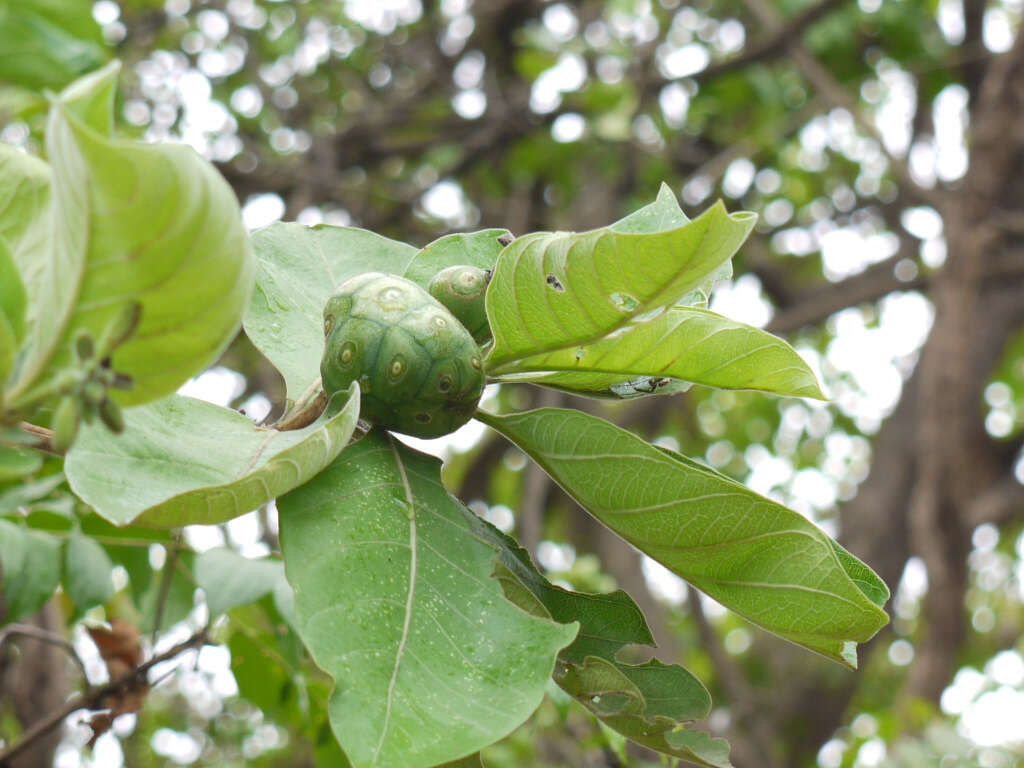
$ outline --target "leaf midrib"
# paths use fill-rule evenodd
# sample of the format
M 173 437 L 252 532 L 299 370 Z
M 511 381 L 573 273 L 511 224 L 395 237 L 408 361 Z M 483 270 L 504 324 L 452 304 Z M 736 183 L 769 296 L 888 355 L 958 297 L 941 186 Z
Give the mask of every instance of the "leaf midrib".
M 408 507 L 410 560 L 409 571 L 409 584 L 402 632 L 395 656 L 395 661 L 387 692 L 385 710 L 380 737 L 372 757 L 372 763 L 376 765 L 389 731 L 396 684 L 402 661 L 408 642 L 414 601 L 418 559 L 417 546 L 416 513 L 415 502 L 404 464 L 395 444 L 395 438 L 389 434 L 388 439 L 397 466 Z

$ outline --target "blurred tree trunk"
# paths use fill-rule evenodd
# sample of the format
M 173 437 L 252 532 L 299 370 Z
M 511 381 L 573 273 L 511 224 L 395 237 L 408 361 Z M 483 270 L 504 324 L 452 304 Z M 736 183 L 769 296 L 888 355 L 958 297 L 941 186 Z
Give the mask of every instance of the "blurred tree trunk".
M 0 649 L 0 702 L 5 710 L 9 707 L 24 731 L 59 708 L 64 703 L 69 691 L 66 652 L 57 646 L 30 638 L 16 638 Z M 62 737 L 61 729 L 55 729 L 35 740 L 30 748 L 6 764 L 2 768 L 46 768 L 52 765 L 55 751 Z M 37 614 L 23 623 L 28 624 L 51 633 L 62 634 L 64 629 L 61 613 L 55 599 L 51 599 Z M 0 619 L 7 614 L 0 595 Z

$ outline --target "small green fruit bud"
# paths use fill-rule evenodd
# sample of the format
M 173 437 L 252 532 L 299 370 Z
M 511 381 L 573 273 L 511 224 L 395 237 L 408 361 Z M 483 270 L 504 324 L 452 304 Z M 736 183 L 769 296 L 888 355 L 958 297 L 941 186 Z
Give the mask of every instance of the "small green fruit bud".
M 428 286 L 428 292 L 451 312 L 466 328 L 478 343 L 483 343 L 491 338 L 485 307 L 485 296 L 490 277 L 490 272 L 471 265 L 457 265 L 442 270 L 433 277 Z
M 75 338 L 75 353 L 79 363 L 84 363 L 92 359 L 95 354 L 95 342 L 91 334 L 87 331 L 83 331 Z
M 125 422 L 122 410 L 117 403 L 107 397 L 99 403 L 98 412 L 100 418 L 107 427 L 113 432 L 120 435 L 125 430 Z
M 78 433 L 81 417 L 80 405 L 76 397 L 68 395 L 61 398 L 55 412 L 52 425 L 53 429 L 52 443 L 54 450 L 64 453 L 70 448 Z

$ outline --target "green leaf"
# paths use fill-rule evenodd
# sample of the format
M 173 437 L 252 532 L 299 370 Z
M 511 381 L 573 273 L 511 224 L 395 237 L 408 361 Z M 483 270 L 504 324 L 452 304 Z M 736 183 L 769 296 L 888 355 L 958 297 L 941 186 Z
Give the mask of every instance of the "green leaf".
M 466 757 L 445 763 L 437 768 L 485 768 L 479 753 L 475 753 Z
M 643 376 L 656 378 L 666 377 L 719 388 L 759 390 L 784 395 L 824 399 L 813 373 L 801 357 L 784 341 L 767 332 L 729 319 L 703 309 L 674 307 L 651 320 L 630 324 L 614 335 L 575 349 L 559 349 L 516 362 L 516 381 L 532 380 L 517 373 L 537 372 L 536 383 L 553 383 L 570 390 L 573 381 L 549 376 L 548 372 L 608 374 L 634 379 Z M 593 391 L 595 381 L 586 379 L 584 391 Z M 608 379 L 597 378 L 597 383 L 606 383 Z
M 245 557 L 229 549 L 217 548 L 202 553 L 196 558 L 194 570 L 197 585 L 204 590 L 211 619 L 235 607 L 253 602 L 286 585 L 283 562 L 269 558 L 255 559 Z
M 42 457 L 39 453 L 26 449 L 0 446 L 0 482 L 17 479 L 37 471 L 42 467 L 43 461 Z
M 567 349 L 572 351 L 597 341 L 648 312 L 677 303 L 733 255 L 753 227 L 756 215 L 747 213 L 728 214 L 719 202 L 698 218 L 678 228 L 652 233 L 626 233 L 607 228 L 584 233 L 536 233 L 519 238 L 502 252 L 485 300 L 495 342 L 487 358 L 488 372 L 493 375 L 518 371 L 518 362 L 540 354 Z
M 4 51 L 0 59 L 0 81 L 35 90 L 61 88 L 77 76 L 102 64 L 106 57 L 103 48 L 94 42 L 75 35 L 63 24 L 40 13 L 33 2 L 6 2 L 0 2 L 0 50 Z M 92 26 L 98 33 L 98 27 L 93 21 Z
M 29 301 L 29 297 L 39 296 L 47 287 L 40 282 L 47 278 L 41 268 L 48 248 L 51 228 L 49 218 L 50 176 L 47 164 L 0 142 L 0 390 L 4 386 L 13 368 L 19 341 L 26 336 L 26 328 L 49 320 L 53 313 L 47 313 Z
M 112 367 L 133 379 L 132 389 L 115 395 L 124 404 L 143 403 L 168 394 L 215 359 L 237 331 L 252 288 L 252 261 L 247 237 L 232 190 L 208 162 L 184 145 L 157 145 L 109 138 L 118 66 L 114 63 L 70 86 L 51 106 L 46 139 L 47 154 L 52 165 L 53 231 L 50 246 L 19 261 L 33 313 L 29 318 L 29 352 L 18 370 L 8 398 L 12 405 L 28 400 L 72 359 L 73 339 L 84 330 L 99 339 L 108 325 L 134 305 L 141 305 L 141 320 L 134 336 L 114 351 Z
M 494 268 L 500 253 L 504 247 L 498 238 L 511 234 L 506 229 L 488 229 L 472 233 L 455 233 L 444 236 L 430 243 L 416 253 L 401 275 L 427 289 L 432 277 L 445 268 L 460 265 L 470 265 L 485 270 L 490 270 Z
M 12 622 L 34 614 L 42 607 L 55 591 L 60 580 L 61 565 L 59 540 L 45 533 L 29 530 L 8 521 L 0 519 L 0 585 L 6 605 L 6 615 L 0 617 L 0 623 Z
M 676 735 L 686 722 L 707 717 L 712 701 L 704 685 L 681 665 L 667 666 L 655 660 L 634 666 L 616 660 L 621 649 L 633 645 L 653 645 L 653 639 L 642 612 L 629 596 L 621 590 L 608 594 L 582 594 L 554 586 L 537 571 L 527 553 L 511 539 L 481 519 L 473 522 L 479 537 L 490 541 L 502 554 L 496 573 L 508 598 L 528 611 L 563 622 L 578 621 L 581 629 L 575 641 L 560 653 L 553 679 L 603 723 L 631 739 L 657 751 L 714 768 L 728 768 L 728 745 L 723 739 L 713 739 L 698 731 L 689 731 L 685 737 Z
M 404 446 L 393 437 L 373 432 L 356 443 L 315 479 L 278 500 L 282 546 L 288 578 L 294 588 L 299 632 L 317 664 L 335 679 L 329 714 L 337 738 L 354 766 L 417 768 L 459 758 L 503 737 L 526 719 L 540 701 L 558 650 L 573 640 L 577 625 L 560 625 L 526 614 L 504 598 L 500 584 L 490 578 L 497 552 L 474 534 L 472 513 L 445 491 L 440 481 L 440 462 Z
M 0 311 L 0 409 L 3 405 L 3 385 L 12 370 L 18 347 L 17 338 L 6 316 Z
M 628 215 L 611 226 L 610 229 L 620 232 L 643 233 L 654 233 L 676 228 L 687 224 L 690 220 L 681 209 L 675 196 L 667 184 L 662 183 L 655 201 Z M 704 278 L 699 285 L 679 300 L 679 305 L 705 308 L 714 283 L 731 278 L 733 273 L 731 259 L 724 262 Z
M 65 590 L 75 606 L 75 615 L 79 616 L 92 606 L 104 604 L 110 599 L 114 592 L 111 575 L 114 565 L 102 546 L 93 539 L 76 531 L 66 543 L 64 554 L 64 573 L 63 582 Z
M 417 251 L 413 246 L 386 238 L 363 229 L 322 225 L 308 227 L 293 223 L 276 223 L 254 233 L 252 243 L 256 258 L 256 287 L 244 319 L 246 333 L 256 346 L 282 374 L 285 380 L 288 398 L 294 401 L 307 399 L 319 381 L 321 358 L 324 346 L 323 308 L 341 282 L 360 273 L 370 271 L 402 275 Z
M 690 221 L 681 208 L 674 194 L 669 186 L 663 182 L 660 187 L 655 201 L 633 212 L 611 225 L 609 229 L 617 232 L 641 234 L 662 232 L 683 226 Z
M 19 344 L 25 328 L 26 293 L 16 264 L 4 239 L 0 236 L 0 404 L 2 404 L 4 385 L 13 367 Z
M 49 496 L 59 486 L 64 482 L 64 476 L 61 472 L 40 479 L 28 482 L 22 482 L 0 493 L 0 515 L 8 514 L 16 511 L 21 507 L 29 506 Z
M 240 695 L 259 708 L 268 716 L 272 716 L 286 700 L 286 687 L 289 683 L 289 677 L 279 662 L 280 655 L 273 649 L 276 638 L 268 633 L 260 637 L 261 643 L 242 632 L 233 632 L 227 644 L 231 655 L 231 667 L 239 688 Z
M 16 341 L 23 336 L 25 323 L 24 318 L 26 306 L 26 293 L 16 264 L 8 246 L 4 239 L 0 239 L 0 316 L 5 319 Z
M 651 395 L 673 394 L 689 390 L 692 385 L 688 382 L 680 381 L 666 377 L 641 376 L 636 378 L 624 377 L 620 375 L 572 371 L 544 374 L 529 373 L 519 374 L 505 374 L 500 380 L 509 382 L 526 381 L 537 385 L 584 396 L 605 399 L 630 399 Z
M 612 424 L 579 411 L 543 409 L 507 416 L 479 413 L 478 418 L 506 436 L 537 461 L 582 506 L 627 541 L 741 616 L 784 638 L 853 668 L 856 664 L 856 642 L 867 642 L 888 620 L 878 601 L 889 592 L 867 567 L 851 555 L 838 556 L 839 546 L 802 516 L 718 474 L 664 452 Z
M 117 436 L 98 423 L 85 427 L 66 458 L 65 469 L 71 489 L 114 525 L 133 523 L 154 527 L 177 527 L 190 524 L 214 524 L 240 516 L 312 478 L 344 449 L 357 424 L 359 397 L 356 383 L 347 393 L 338 393 L 318 421 L 300 430 L 282 431 L 257 426 L 240 413 L 178 394 L 148 405 L 125 410 L 126 431 Z
M 730 768 L 728 743 L 724 739 L 714 738 L 703 732 L 678 728 L 680 721 L 694 719 L 696 702 L 693 695 L 702 685 L 681 667 L 664 665 L 656 660 L 634 666 L 618 664 L 598 657 L 588 657 L 582 666 L 567 666 L 556 671 L 556 681 L 604 723 L 633 741 L 665 754 L 681 758 L 689 762 L 713 768 Z M 706 705 L 701 716 L 706 716 L 711 704 L 704 690 Z

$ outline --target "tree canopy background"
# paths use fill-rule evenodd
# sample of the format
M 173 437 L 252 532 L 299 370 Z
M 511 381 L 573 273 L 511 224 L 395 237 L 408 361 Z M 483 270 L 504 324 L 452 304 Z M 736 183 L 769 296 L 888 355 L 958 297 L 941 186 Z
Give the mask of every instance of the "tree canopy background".
M 366 1 L 0 0 L 0 139 L 40 154 L 46 94 L 115 56 L 124 62 L 118 129 L 156 141 L 185 141 L 214 162 L 235 189 L 252 228 L 279 219 L 361 226 L 419 246 L 448 231 L 503 227 L 512 231 L 581 230 L 603 225 L 651 200 L 664 180 L 693 214 L 717 200 L 761 215 L 756 232 L 737 257 L 735 277 L 713 297 L 712 309 L 784 335 L 816 366 L 832 399 L 828 404 L 702 389 L 629 403 L 574 402 L 706 462 L 807 514 L 873 567 L 893 589 L 892 622 L 863 652 L 855 675 L 753 629 L 663 573 L 588 518 L 544 475 L 498 439 L 468 428 L 450 443 L 449 482 L 489 520 L 512 527 L 547 572 L 582 589 L 625 588 L 646 611 L 664 660 L 682 661 L 709 683 L 718 706 L 705 726 L 730 738 L 736 766 L 937 766 L 1018 765 L 1023 721 L 1024 479 L 1024 47 L 1020 0 L 818 0 L 542 2 L 531 0 Z M 338 759 L 322 717 L 324 681 L 288 637 L 278 636 L 271 606 L 259 606 L 221 629 L 231 656 L 212 648 L 155 695 L 139 718 L 98 743 L 93 765 L 158 765 L 167 756 L 196 765 L 298 766 Z M 646 765 L 652 758 L 625 748 L 580 711 L 555 697 L 510 738 L 483 752 L 487 765 Z M 188 530 L 183 541 L 108 548 L 128 573 L 141 552 L 156 585 L 164 563 L 188 566 L 192 551 L 223 540 L 244 552 L 275 545 L 273 510 L 264 510 L 222 530 Z M 19 663 L 4 666 L 12 714 L 26 724 L 61 701 L 67 671 L 54 653 L 25 645 Z M 224 368 L 193 386 L 254 412 L 280 403 L 283 387 L 242 338 L 222 360 Z M 188 620 L 193 589 L 174 580 L 173 620 Z M 60 765 L 80 765 L 74 733 L 59 751 Z M 53 603 L 38 620 L 58 627 L 68 619 Z M 524 405 L 527 394 L 508 385 L 493 395 Z M 532 405 L 564 404 L 568 396 L 546 391 Z

